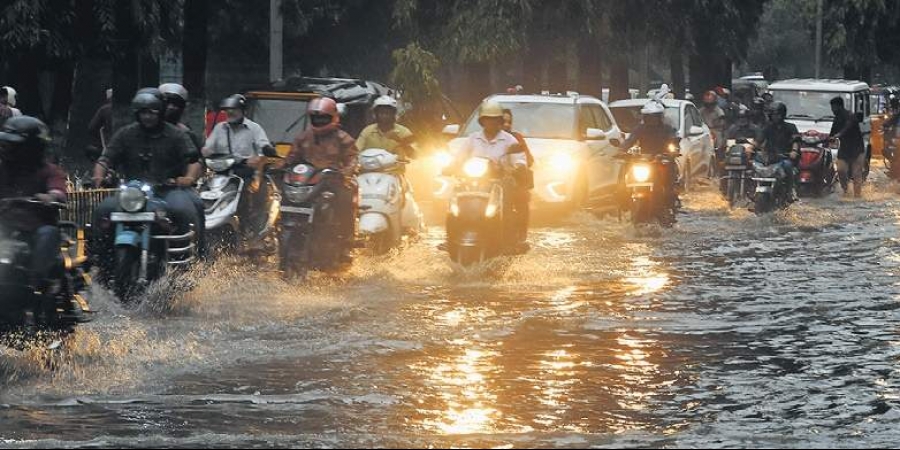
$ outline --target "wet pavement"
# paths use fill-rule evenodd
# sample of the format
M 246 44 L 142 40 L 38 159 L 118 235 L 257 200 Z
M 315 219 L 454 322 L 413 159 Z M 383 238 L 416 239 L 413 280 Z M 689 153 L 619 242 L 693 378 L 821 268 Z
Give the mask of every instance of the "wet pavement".
M 442 233 L 436 226 L 425 240 L 389 257 L 361 258 L 354 270 L 340 278 L 319 276 L 307 285 L 287 285 L 266 270 L 232 261 L 197 270 L 195 290 L 176 297 L 170 310 L 125 311 L 104 295 L 94 301 L 102 316 L 80 330 L 62 352 L 0 350 L 0 447 L 360 447 L 871 447 L 896 447 L 900 422 L 900 286 L 900 193 L 880 180 L 859 200 L 834 197 L 804 202 L 774 216 L 758 218 L 746 211 L 731 211 L 710 189 L 686 197 L 686 212 L 673 230 L 634 230 L 627 225 L 581 213 L 555 224 L 539 224 L 531 235 L 533 250 L 525 256 L 505 259 L 471 270 L 455 269 L 435 247 Z

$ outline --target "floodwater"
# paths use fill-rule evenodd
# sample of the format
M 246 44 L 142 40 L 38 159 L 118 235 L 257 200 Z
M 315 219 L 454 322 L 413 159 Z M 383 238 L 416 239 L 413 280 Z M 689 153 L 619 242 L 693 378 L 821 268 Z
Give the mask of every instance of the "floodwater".
M 900 193 L 883 179 L 869 186 L 862 201 L 834 196 L 805 202 L 772 216 L 759 218 L 744 210 L 731 211 L 710 188 L 685 197 L 686 212 L 672 231 L 652 228 L 636 231 L 626 224 L 581 213 L 554 223 L 537 224 L 531 235 L 532 252 L 469 270 L 457 269 L 435 248 L 443 233 L 435 226 L 424 240 L 388 257 L 362 257 L 351 272 L 340 277 L 317 276 L 306 285 L 288 285 L 265 268 L 228 260 L 194 271 L 192 291 L 177 295 L 163 289 L 138 311 L 124 310 L 101 292 L 93 299 L 99 318 L 79 331 L 57 352 L 0 350 L 0 446 L 9 447 L 502 447 L 892 447 L 900 436 L 900 286 Z

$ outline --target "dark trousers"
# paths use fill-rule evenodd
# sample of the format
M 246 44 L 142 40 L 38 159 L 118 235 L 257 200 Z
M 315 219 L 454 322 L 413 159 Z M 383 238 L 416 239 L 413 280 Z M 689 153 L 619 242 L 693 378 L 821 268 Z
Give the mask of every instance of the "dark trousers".
M 46 287 L 46 282 L 54 276 L 54 270 L 62 265 L 60 254 L 61 234 L 58 227 L 50 225 L 44 225 L 36 229 L 31 235 L 31 251 L 32 249 L 30 269 L 35 279 L 37 289 L 42 289 Z

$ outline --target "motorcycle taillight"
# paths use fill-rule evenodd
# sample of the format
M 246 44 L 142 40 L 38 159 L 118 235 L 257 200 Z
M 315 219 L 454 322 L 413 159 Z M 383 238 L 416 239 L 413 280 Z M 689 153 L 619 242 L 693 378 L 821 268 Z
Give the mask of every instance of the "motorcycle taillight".
M 804 150 L 801 152 L 800 163 L 800 167 L 803 168 L 811 167 L 818 163 L 821 156 L 820 152 L 817 150 Z

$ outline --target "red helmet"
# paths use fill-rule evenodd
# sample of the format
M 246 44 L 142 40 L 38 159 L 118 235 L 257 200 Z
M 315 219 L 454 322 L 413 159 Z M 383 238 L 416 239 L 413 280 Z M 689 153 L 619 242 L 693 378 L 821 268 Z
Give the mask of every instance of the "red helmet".
M 730 96 L 731 92 L 730 90 L 722 86 L 720 86 L 716 88 L 716 93 L 720 96 L 724 98 Z
M 312 100 L 308 106 L 307 111 L 313 130 L 318 134 L 328 133 L 340 127 L 340 115 L 338 109 L 337 104 L 333 99 L 325 97 L 321 97 Z M 327 123 L 315 121 L 314 116 L 328 116 L 332 119 Z

